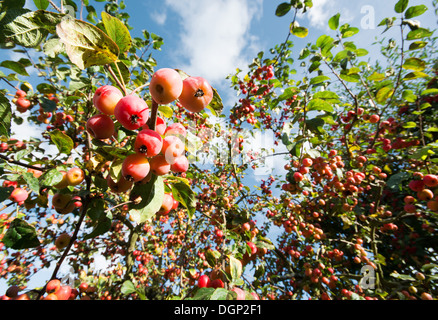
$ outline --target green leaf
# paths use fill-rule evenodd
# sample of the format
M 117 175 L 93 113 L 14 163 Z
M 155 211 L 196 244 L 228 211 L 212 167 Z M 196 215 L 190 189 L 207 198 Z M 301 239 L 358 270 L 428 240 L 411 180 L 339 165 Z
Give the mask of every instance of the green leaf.
M 418 6 L 413 6 L 408 8 L 405 13 L 405 18 L 408 19 L 419 16 L 426 12 L 429 9 L 424 5 L 416 5 Z
M 170 106 L 166 105 L 159 105 L 158 110 L 161 115 L 167 118 L 171 118 L 173 114 L 173 110 Z
M 422 96 L 427 95 L 437 95 L 438 93 L 438 88 L 429 88 L 431 89 L 427 89 L 421 92 L 421 94 Z
M 188 298 L 191 300 L 210 300 L 211 297 L 216 289 L 214 288 L 209 288 L 203 287 L 205 288 L 200 288 L 198 289 L 193 297 L 194 298 Z
M 56 25 L 60 22 L 63 15 L 56 13 L 40 10 L 32 12 L 26 9 L 22 9 L 8 10 L 5 16 L 1 21 L 5 24 L 0 28 L 2 28 L 0 37 L 5 37 L 17 44 L 26 47 L 36 47 L 45 39 L 49 33 L 54 33 Z
M 416 50 L 424 48 L 427 44 L 427 42 L 423 41 L 416 41 L 412 43 L 411 43 L 409 47 L 409 50 Z
M 339 77 L 345 81 L 349 82 L 353 82 L 355 83 L 360 82 L 360 77 L 359 75 L 354 73 L 350 73 L 349 70 L 342 70 L 340 74 L 339 73 Z
M 49 1 L 47 0 L 33 0 L 33 1 L 35 5 L 38 9 L 45 10 L 47 9 L 49 5 Z
M 181 205 L 183 205 L 188 211 L 189 218 L 192 218 L 196 210 L 196 196 L 192 189 L 191 190 L 190 186 L 182 182 L 178 182 L 172 185 L 172 194 L 175 200 L 179 201 Z
M 11 127 L 12 111 L 9 99 L 6 98 L 2 92 L 0 92 L 0 135 L 9 138 L 11 133 Z
M 285 15 L 290 11 L 292 7 L 290 3 L 281 3 L 281 4 L 277 6 L 275 13 L 276 16 L 280 17 Z
M 394 88 L 386 86 L 386 87 L 381 88 L 377 93 L 376 96 L 376 102 L 380 104 L 384 104 L 393 94 L 394 92 Z
M 134 285 L 130 280 L 127 280 L 123 282 L 121 289 L 121 293 L 124 295 L 128 295 L 136 292 L 137 291 L 135 286 Z
M 101 30 L 92 24 L 66 16 L 56 27 L 56 31 L 59 37 L 64 44 L 65 45 L 67 54 L 71 61 L 73 63 L 81 69 L 84 69 L 96 65 L 103 65 L 113 63 L 118 59 L 119 49 L 116 43 Z
M 418 71 L 415 71 L 411 72 L 404 77 L 403 78 L 402 80 L 404 81 L 417 79 L 420 78 L 428 78 L 429 76 L 428 74 Z
M 409 2 L 409 0 L 399 0 L 396 4 L 394 8 L 395 12 L 400 13 L 404 12 L 408 6 Z
M 397 279 L 411 281 L 415 281 L 415 277 L 414 279 L 412 276 L 400 274 L 396 272 L 394 272 L 390 274 L 390 276 Z
M 39 246 L 40 242 L 37 236 L 35 228 L 29 224 L 25 221 L 18 218 L 16 218 L 12 221 L 8 230 L 4 236 L 2 240 L 6 247 L 11 248 L 17 250 L 22 249 L 33 248 Z
M 142 185 L 138 185 L 133 188 L 131 192 L 131 197 L 138 198 L 136 197 L 141 197 L 141 201 L 137 204 L 131 204 L 129 213 L 136 223 L 143 223 L 151 219 L 160 209 L 163 202 L 164 194 L 164 184 L 162 176 L 154 176 L 147 184 Z
M 298 26 L 297 24 L 291 24 L 290 29 L 291 33 L 296 36 L 300 38 L 305 38 L 308 34 L 309 32 L 307 28 Z
M 21 75 L 25 76 L 29 76 L 24 66 L 20 63 L 16 61 L 4 60 L 6 61 L 2 61 L 0 64 L 1 67 L 7 68 Z
M 100 218 L 92 232 L 88 234 L 84 237 L 84 240 L 92 239 L 98 237 L 96 236 L 102 235 L 109 231 L 110 229 L 112 224 L 112 220 L 105 216 Z
M 412 57 L 413 58 L 408 58 L 404 63 L 402 67 L 405 69 L 410 70 L 419 71 L 423 71 L 426 67 L 426 62 L 418 58 Z
M 331 17 L 328 22 L 329 28 L 333 30 L 336 30 L 339 26 L 340 13 L 337 13 L 337 14 Z
M 31 190 L 38 193 L 40 188 L 39 181 L 33 174 L 29 172 L 26 172 L 22 174 L 23 179 L 24 179 Z
M 15 188 L 13 187 L 0 187 L 0 202 L 2 202 L 8 199 L 12 192 Z
M 331 103 L 328 102 L 321 99 L 319 99 L 315 98 L 311 100 L 308 105 L 308 110 L 310 111 L 314 110 L 319 111 L 325 111 L 330 113 L 334 111 L 334 109 Z
M 381 81 L 385 79 L 385 75 L 377 72 L 376 71 L 371 75 L 367 78 L 367 79 L 371 81 L 375 81 L 377 82 Z
M 343 25 L 340 29 L 341 34 L 343 38 L 348 38 L 352 36 L 353 36 L 359 32 L 359 29 L 355 27 L 351 27 L 346 24 L 347 25 Z
M 402 98 L 408 102 L 414 103 L 417 99 L 417 96 L 414 94 L 412 90 L 404 90 L 402 94 Z
M 403 128 L 415 128 L 417 125 L 415 122 L 410 121 L 406 122 L 403 126 Z
M 215 88 L 211 88 L 213 89 L 213 98 L 209 105 L 206 108 L 210 110 L 212 112 L 213 116 L 218 116 L 221 114 L 224 107 L 223 104 L 222 99 Z
M 311 79 L 310 81 L 310 85 L 314 85 L 319 84 L 323 82 L 325 82 L 331 79 L 330 78 L 330 77 L 322 75 L 321 76 L 317 76 Z
M 307 128 L 313 132 L 318 134 L 324 133 L 323 127 L 325 123 L 323 119 L 319 118 L 312 118 L 314 119 L 307 120 L 306 123 Z
M 68 136 L 59 130 L 55 130 L 49 133 L 51 140 L 51 141 L 55 144 L 58 149 L 59 152 L 65 154 L 70 155 L 72 150 L 74 147 L 74 143 L 72 139 Z
M 339 96 L 334 92 L 325 90 L 327 91 L 320 91 L 314 94 L 313 98 L 316 99 L 320 99 L 324 100 L 328 102 L 334 103 L 338 103 L 340 100 Z
M 241 261 L 237 259 L 231 255 L 229 255 L 230 265 L 230 270 L 232 281 L 233 282 L 237 281 L 241 277 L 243 268 L 242 265 Z
M 132 40 L 128 29 L 122 21 L 117 18 L 112 16 L 106 12 L 102 12 L 102 21 L 104 25 L 106 32 L 111 39 L 116 43 L 121 53 L 129 51 L 132 43 Z
M 62 181 L 63 177 L 59 170 L 55 169 L 51 169 L 45 173 L 40 177 L 40 185 L 43 186 L 53 186 L 57 184 Z
M 430 31 L 427 29 L 423 28 L 419 28 L 414 30 L 413 30 L 408 33 L 406 39 L 409 40 L 415 40 L 423 38 L 432 36 L 433 32 L 434 31 Z

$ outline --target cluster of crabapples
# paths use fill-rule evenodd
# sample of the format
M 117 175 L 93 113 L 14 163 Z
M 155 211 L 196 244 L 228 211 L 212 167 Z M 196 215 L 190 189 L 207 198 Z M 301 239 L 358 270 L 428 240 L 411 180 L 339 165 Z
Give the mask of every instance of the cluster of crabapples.
M 108 180 L 110 188 L 119 192 L 124 192 L 130 189 L 131 185 L 142 181 L 149 182 L 150 173 L 159 176 L 165 175 L 170 172 L 181 173 L 188 171 L 189 162 L 185 154 L 185 146 L 186 128 L 180 123 L 174 123 L 167 125 L 164 119 L 160 117 L 153 118 L 150 114 L 150 107 L 145 100 L 134 94 L 124 96 L 118 88 L 110 85 L 105 85 L 98 88 L 93 97 L 93 104 L 100 113 L 93 116 L 87 120 L 86 129 L 94 139 L 108 139 L 115 135 L 115 120 L 127 130 L 135 131 L 136 135 L 133 145 L 133 153 L 127 155 L 122 164 L 122 177 L 115 183 L 108 175 Z M 213 89 L 205 79 L 200 77 L 188 77 L 184 79 L 176 70 L 169 68 L 163 68 L 156 71 L 150 80 L 149 89 L 151 97 L 155 103 L 155 107 L 172 103 L 177 100 L 185 109 L 191 112 L 200 112 L 210 103 L 213 97 Z
M 415 205 L 417 201 L 425 201 L 427 206 L 430 211 L 438 212 L 438 196 L 436 188 L 438 187 L 438 176 L 434 174 L 428 174 L 424 175 L 418 172 L 414 174 L 414 179 L 410 181 L 408 185 L 410 189 L 416 193 L 416 197 L 409 195 L 405 196 L 404 201 L 404 210 L 409 213 L 418 213 L 417 207 Z

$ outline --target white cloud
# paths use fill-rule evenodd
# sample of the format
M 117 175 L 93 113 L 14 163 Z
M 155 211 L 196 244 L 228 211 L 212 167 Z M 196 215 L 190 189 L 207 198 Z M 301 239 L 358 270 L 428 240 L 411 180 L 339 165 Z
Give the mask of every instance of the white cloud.
M 162 26 L 163 25 L 165 24 L 167 19 L 167 15 L 166 12 L 155 12 L 150 15 L 151 19 L 157 23 L 157 24 Z
M 310 10 L 300 17 L 306 17 L 310 23 L 310 27 L 326 30 L 328 29 L 328 20 L 334 15 L 339 12 L 341 13 L 340 20 L 340 24 L 349 23 L 354 19 L 354 15 L 352 13 L 350 9 L 351 6 L 357 6 L 356 0 L 354 2 L 342 0 L 335 1 L 325 0 L 313 0 L 313 6 Z
M 200 0 L 166 0 L 166 4 L 180 16 L 182 29 L 180 33 L 181 49 L 175 57 L 181 68 L 189 74 L 206 77 L 213 83 L 223 80 L 227 75 L 234 72 L 237 66 L 243 68 L 249 63 L 247 57 L 252 57 L 255 52 L 249 52 L 257 39 L 248 33 L 252 22 L 261 17 L 262 9 L 262 0 L 212 0 L 208 1 Z

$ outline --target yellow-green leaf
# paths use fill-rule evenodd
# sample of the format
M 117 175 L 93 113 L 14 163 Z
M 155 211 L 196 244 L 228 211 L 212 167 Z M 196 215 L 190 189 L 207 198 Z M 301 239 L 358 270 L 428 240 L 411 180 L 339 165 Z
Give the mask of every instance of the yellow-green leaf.
M 130 47 L 131 47 L 132 41 L 129 31 L 123 22 L 117 18 L 112 16 L 106 12 L 102 12 L 102 20 L 106 31 L 109 37 L 116 43 L 119 48 L 120 52 L 125 52 L 129 51 Z
M 56 26 L 56 31 L 61 40 L 65 44 L 67 54 L 72 63 L 73 63 L 81 69 L 85 69 L 91 66 L 109 64 L 117 60 L 119 53 L 119 49 L 116 43 L 101 30 L 92 24 L 67 16 Z
M 392 96 L 394 92 L 394 88 L 388 87 L 383 87 L 377 92 L 376 97 L 376 101 L 381 104 L 383 104 Z

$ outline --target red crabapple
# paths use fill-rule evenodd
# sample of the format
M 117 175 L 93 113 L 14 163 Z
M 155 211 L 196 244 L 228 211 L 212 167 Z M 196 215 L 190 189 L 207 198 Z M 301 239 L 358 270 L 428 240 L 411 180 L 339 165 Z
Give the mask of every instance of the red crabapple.
M 167 127 L 165 131 L 165 135 L 182 135 L 180 136 L 186 137 L 187 133 L 187 131 L 185 127 L 180 123 L 173 123 Z
M 135 130 L 145 125 L 149 118 L 149 108 L 146 102 L 142 99 L 134 95 L 128 95 L 119 100 L 114 110 L 114 114 L 115 118 L 119 121 L 122 126 L 129 130 Z
M 182 79 L 180 75 L 176 70 L 169 68 L 163 68 L 156 71 L 153 75 L 150 82 L 149 89 L 151 95 L 154 101 L 160 104 L 168 104 L 174 101 L 180 96 L 183 89 L 183 83 Z
M 189 166 L 189 162 L 186 156 L 185 155 L 181 155 L 177 157 L 176 157 L 174 162 L 175 163 L 171 164 L 171 171 L 176 172 L 182 173 L 187 171 Z
M 87 120 L 86 125 L 86 129 L 94 138 L 99 139 L 106 139 L 110 138 L 115 132 L 115 128 L 114 123 L 110 116 L 103 114 L 99 114 L 93 116 Z
M 203 275 L 199 277 L 198 282 L 198 287 L 201 288 L 205 288 L 210 287 L 211 283 L 211 281 L 208 275 Z
M 174 201 L 173 195 L 169 193 L 165 193 L 164 195 L 162 204 L 159 211 L 157 212 L 160 214 L 166 215 L 167 214 L 172 210 Z
M 175 159 L 184 153 L 185 149 L 185 146 L 183 142 L 176 136 L 170 135 L 172 136 L 166 136 L 163 140 L 163 144 L 161 152 L 165 157 L 166 161 L 170 164 L 171 164 L 175 163 Z
M 113 115 L 115 107 L 119 100 L 123 98 L 122 92 L 117 88 L 113 86 L 109 85 L 105 85 L 98 88 L 95 93 L 93 97 L 93 103 L 96 108 L 101 112 L 108 115 Z
M 134 145 L 134 150 L 138 153 L 142 154 L 148 157 L 153 157 L 160 153 L 163 144 L 163 140 L 159 134 L 155 131 L 148 129 L 142 129 L 138 134 L 135 140 Z
M 24 202 L 28 197 L 28 192 L 25 190 L 21 188 L 15 188 L 9 197 L 9 199 L 21 205 L 21 204 L 25 203 Z
M 150 160 L 150 171 L 156 175 L 161 176 L 166 174 L 170 172 L 171 168 L 171 166 L 166 160 L 165 156 L 160 154 L 151 159 Z
M 61 283 L 60 280 L 56 279 L 53 279 L 48 282 L 46 286 L 46 292 L 50 294 L 55 292 L 61 287 Z
M 438 176 L 433 174 L 426 174 L 423 178 L 424 184 L 428 187 L 434 187 L 438 186 Z
M 213 89 L 205 79 L 201 77 L 187 77 L 183 82 L 183 89 L 181 94 L 179 98 L 179 101 L 183 107 L 187 110 L 191 112 L 199 112 L 203 110 L 211 101 L 213 97 Z
M 148 174 L 150 170 L 150 164 L 148 160 L 144 155 L 138 154 L 134 154 L 127 156 L 124 160 L 122 164 L 122 176 L 127 180 L 131 182 L 137 182 L 143 180 Z

